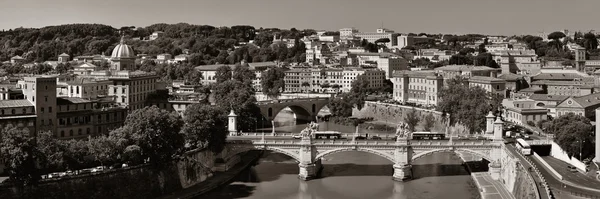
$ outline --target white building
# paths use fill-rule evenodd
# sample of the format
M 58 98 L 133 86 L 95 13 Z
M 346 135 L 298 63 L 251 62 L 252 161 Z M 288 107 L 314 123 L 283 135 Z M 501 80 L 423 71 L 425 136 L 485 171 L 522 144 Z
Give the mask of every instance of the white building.
M 398 34 L 393 31 L 381 28 L 374 32 L 366 32 L 356 33 L 355 36 L 360 38 L 362 40 L 364 39 L 371 43 L 373 43 L 379 39 L 386 38 L 387 38 L 391 41 L 385 44 L 388 48 L 392 48 L 397 47 L 398 43 L 397 36 Z

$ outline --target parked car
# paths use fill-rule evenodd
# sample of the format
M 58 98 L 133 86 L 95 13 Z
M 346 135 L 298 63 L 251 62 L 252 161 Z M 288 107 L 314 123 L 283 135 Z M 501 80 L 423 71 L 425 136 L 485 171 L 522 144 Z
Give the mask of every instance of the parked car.
M 292 138 L 297 139 L 301 139 L 301 136 L 298 134 L 294 134 L 293 133 Z
M 99 167 L 92 168 L 91 171 L 92 173 L 99 172 L 103 171 L 107 169 L 105 166 L 97 166 Z
M 569 171 L 573 172 L 577 172 L 577 168 L 575 166 L 569 165 L 566 167 L 570 170 Z
M 522 137 L 525 137 L 523 138 L 527 140 L 532 139 L 529 137 L 531 136 L 526 134 Z
M 382 138 L 378 136 L 371 136 L 371 139 L 374 140 L 381 140 Z
M 359 135 L 355 137 L 355 140 L 364 140 L 367 138 L 364 136 Z

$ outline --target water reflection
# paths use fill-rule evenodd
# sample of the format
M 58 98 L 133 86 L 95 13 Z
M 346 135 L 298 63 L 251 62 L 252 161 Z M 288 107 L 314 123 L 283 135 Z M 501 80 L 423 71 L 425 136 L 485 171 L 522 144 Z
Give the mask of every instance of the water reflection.
M 415 175 L 415 180 L 404 182 L 396 182 L 391 179 L 393 172 L 391 162 L 375 155 L 361 152 L 344 152 L 329 156 L 323 163 L 324 167 L 322 178 L 309 181 L 302 181 L 297 178 L 298 170 L 297 164 L 291 159 L 282 154 L 274 153 L 268 153 L 257 166 L 248 169 L 241 174 L 235 182 L 223 188 L 199 197 L 212 199 L 229 198 L 279 198 L 284 199 L 309 198 L 313 199 L 344 198 L 404 199 L 439 198 L 478 198 L 477 189 L 468 185 L 472 183 L 470 176 L 462 166 L 459 158 L 449 153 L 438 153 L 424 157 L 416 161 L 413 167 L 413 171 Z

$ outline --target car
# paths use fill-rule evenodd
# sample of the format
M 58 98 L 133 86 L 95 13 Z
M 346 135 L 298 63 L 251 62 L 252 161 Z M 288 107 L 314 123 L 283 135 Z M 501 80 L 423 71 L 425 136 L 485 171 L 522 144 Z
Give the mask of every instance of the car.
M 293 133 L 292 138 L 296 139 L 300 139 L 302 137 L 298 134 L 294 134 Z
M 527 140 L 531 139 L 529 135 L 525 134 L 527 135 L 522 136 L 525 137 L 523 138 Z
M 361 135 L 357 136 L 356 135 L 355 140 L 364 140 L 367 138 L 364 136 L 359 136 Z
M 381 140 L 382 138 L 378 136 L 371 136 L 371 139 L 374 140 Z
M 80 175 L 83 174 L 88 174 L 93 172 L 93 169 L 83 169 L 78 172 Z
M 92 173 L 99 172 L 106 170 L 106 167 L 104 166 L 97 166 L 99 167 L 92 168 L 91 171 Z
M 575 166 L 569 165 L 566 167 L 570 170 L 569 171 L 573 172 L 577 172 L 577 168 Z

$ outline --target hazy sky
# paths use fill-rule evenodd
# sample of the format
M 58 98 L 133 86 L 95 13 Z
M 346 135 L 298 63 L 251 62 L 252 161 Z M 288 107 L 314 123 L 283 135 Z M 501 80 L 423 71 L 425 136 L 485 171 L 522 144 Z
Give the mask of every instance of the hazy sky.
M 295 28 L 302 29 L 307 28 L 329 30 L 336 30 L 346 27 L 354 27 L 362 31 L 369 32 L 381 26 L 403 33 L 415 32 L 442 33 L 478 33 L 511 35 L 516 34 L 530 34 L 542 31 L 547 32 L 564 29 L 588 31 L 595 28 L 600 0 L 416 0 L 159 0 L 0 0 L 0 30 L 21 27 L 39 27 L 70 23 L 100 23 L 110 25 L 117 28 L 123 26 L 146 26 L 156 23 L 173 23 L 184 22 L 194 24 L 206 24 L 216 26 L 228 26 L 241 24 L 259 27 Z

